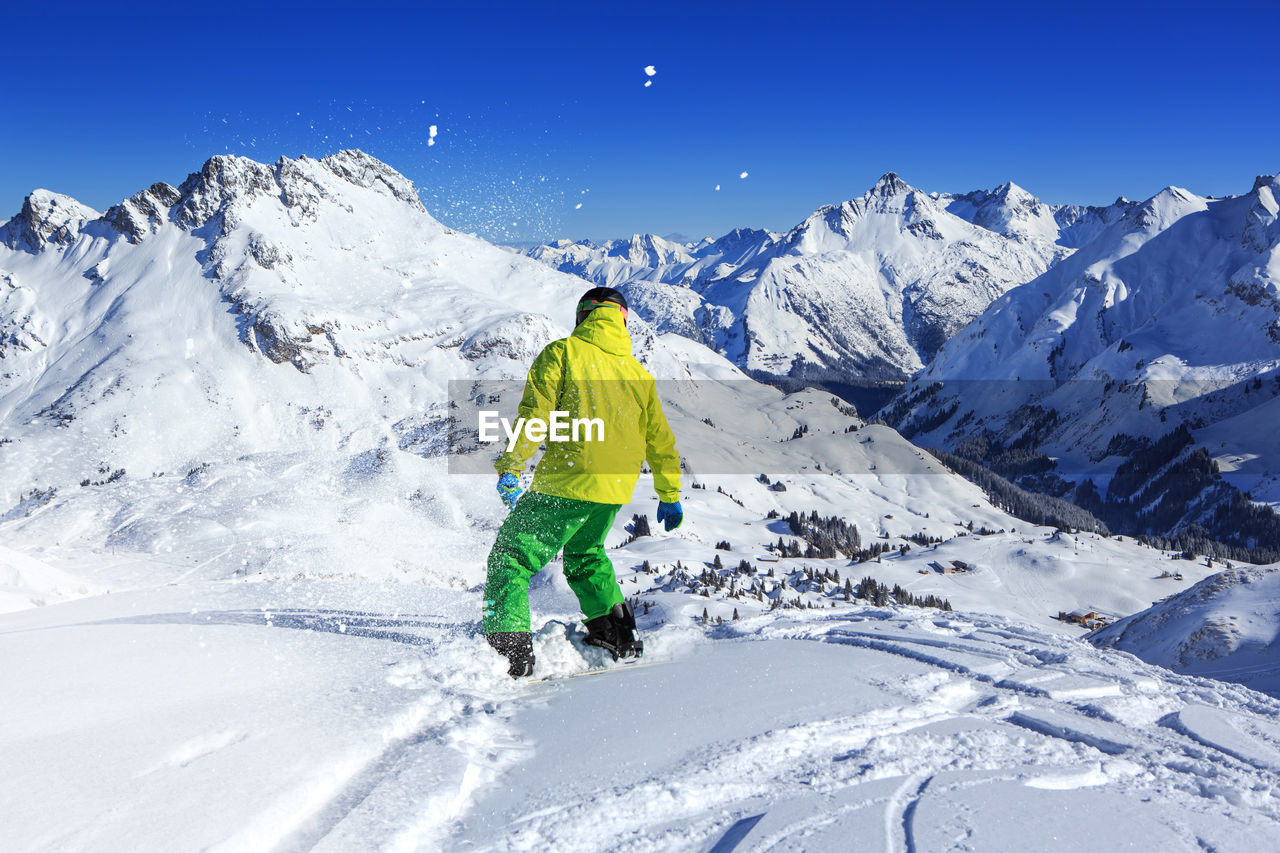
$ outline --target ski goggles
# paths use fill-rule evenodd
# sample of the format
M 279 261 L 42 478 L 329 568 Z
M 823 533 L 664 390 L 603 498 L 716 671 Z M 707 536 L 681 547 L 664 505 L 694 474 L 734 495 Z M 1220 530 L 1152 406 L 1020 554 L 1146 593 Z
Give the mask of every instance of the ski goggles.
M 625 321 L 628 316 L 628 312 L 627 308 L 613 301 L 601 301 L 593 299 L 584 299 L 577 305 L 576 314 L 579 315 L 592 311 L 599 307 L 610 306 L 614 307 L 620 310 Z

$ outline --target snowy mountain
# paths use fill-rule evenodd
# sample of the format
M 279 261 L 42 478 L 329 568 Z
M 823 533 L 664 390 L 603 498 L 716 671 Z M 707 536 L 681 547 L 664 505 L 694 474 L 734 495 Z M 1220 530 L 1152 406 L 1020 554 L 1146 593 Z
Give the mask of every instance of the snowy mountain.
M 1133 615 L 1093 632 L 1087 639 L 1100 647 L 1120 649 L 1148 661 L 1178 672 L 1236 682 L 1276 696 L 1280 689 L 1280 566 L 1232 568 L 1212 576 Z
M 522 378 L 533 356 L 549 341 L 566 333 L 582 282 L 444 227 L 425 212 L 412 185 L 389 167 L 358 151 L 322 158 L 283 159 L 271 166 L 236 157 L 214 157 L 176 188 L 158 183 L 96 217 L 73 201 L 37 191 L 6 227 L 0 263 L 0 516 L 14 541 L 165 553 L 173 549 L 223 555 L 209 575 L 277 564 L 282 575 L 306 567 L 324 571 L 391 574 L 419 565 L 419 542 L 456 542 L 471 490 L 439 474 L 443 461 L 429 439 L 447 419 L 449 380 Z M 660 377 L 688 378 L 686 345 L 678 360 L 639 318 L 631 324 L 637 354 Z M 309 533 L 318 522 L 352 534 L 317 537 Z M 433 578 L 456 571 L 424 567 Z M 232 532 L 247 524 L 254 536 Z
M 1101 224 L 1119 217 L 1129 203 L 1123 200 L 1108 208 L 1051 207 L 1013 184 L 960 196 L 921 192 L 889 172 L 861 198 L 820 209 L 785 235 L 741 230 L 690 247 L 645 234 L 601 245 L 563 241 L 529 250 L 527 254 L 562 271 L 622 290 L 645 318 L 661 331 L 672 331 L 708 345 L 745 369 L 770 377 L 812 378 L 845 383 L 900 381 L 921 368 L 951 336 L 1006 290 L 1039 274 L 1086 241 Z
M 1174 555 L 1124 539 L 1026 523 L 887 426 L 870 424 L 829 394 L 763 386 L 712 349 L 632 317 L 635 352 L 656 375 L 685 466 L 685 525 L 672 534 L 640 535 L 635 516 L 653 517 L 655 501 L 647 474 L 604 542 L 646 637 L 645 668 L 574 678 L 593 665 L 559 561 L 536 578 L 532 592 L 540 683 L 513 683 L 477 632 L 485 556 L 504 513 L 489 473 L 467 474 L 450 434 L 479 396 L 450 390 L 521 378 L 542 345 L 566 332 L 583 281 L 445 227 L 424 211 L 412 183 L 370 156 L 352 150 L 318 160 L 215 158 L 175 186 L 159 182 L 101 214 L 40 191 L 2 229 L 0 280 L 0 609 L 0 655 L 9 665 L 0 701 L 7 844 L 21 850 L 254 849 L 503 849 L 705 849 L 717 843 L 844 850 L 851 832 L 896 848 L 939 849 L 973 837 L 986 849 L 1023 849 L 1030 826 L 1054 835 L 1107 814 L 1121 839 L 1168 847 L 1262 845 L 1278 828 L 1269 781 L 1280 765 L 1280 704 L 1243 687 L 1174 675 L 1121 653 L 1094 649 L 1055 614 L 1084 607 L 1116 620 L 1217 567 L 1182 562 L 1185 582 L 1158 578 Z M 694 257 L 700 248 L 641 241 L 616 257 Z M 740 258 L 774 237 L 740 234 L 719 255 Z M 1028 231 L 1041 215 L 1023 204 Z
M 72 242 L 86 223 L 99 217 L 98 213 L 70 197 L 44 190 L 36 190 L 25 199 L 22 209 L 17 215 L 0 225 L 0 242 L 12 249 L 36 252 L 47 246 L 66 246 Z
M 5 300 L 5 357 L 0 365 L 0 517 L 10 544 L 58 569 L 84 563 L 68 553 L 95 555 L 86 589 L 131 585 L 147 572 L 176 577 L 388 576 L 473 587 L 484 575 L 475 555 L 499 518 L 499 505 L 466 474 L 449 474 L 448 435 L 457 417 L 448 384 L 520 379 L 541 346 L 564 333 L 583 282 L 445 227 L 426 214 L 411 184 L 387 165 L 353 150 L 321 160 L 284 158 L 271 166 L 236 157 L 215 157 L 176 187 L 157 183 L 94 219 L 72 201 L 33 194 L 0 252 Z M 798 508 L 859 517 L 891 536 L 953 537 L 970 526 L 1007 529 L 1016 523 L 973 486 L 930 461 L 889 429 L 852 434 L 863 422 L 821 393 L 782 394 L 747 378 L 725 360 L 686 338 L 654 332 L 639 316 L 631 324 L 636 353 L 659 378 L 690 470 L 716 476 L 732 492 L 751 487 L 771 497 L 748 518 L 762 545 L 775 539 L 766 512 Z M 809 471 L 829 474 L 793 483 L 784 504 L 754 478 Z M 122 553 L 164 556 L 162 569 L 115 557 Z M 47 601 L 46 583 L 32 583 L 30 598 Z M 636 511 L 650 512 L 651 496 L 640 492 Z M 420 543 L 430 541 L 436 558 L 423 561 Z
M 598 244 L 588 240 L 577 242 L 564 240 L 530 249 L 525 254 L 550 266 L 606 286 L 619 287 L 636 280 L 690 285 L 713 276 L 712 270 L 718 265 L 737 266 L 747 262 L 777 243 L 779 236 L 770 232 L 738 229 L 717 240 L 706 239 L 696 244 L 677 242 L 653 235 L 634 235 L 629 239 L 608 241 Z
M 1136 508 L 1154 506 L 1161 492 L 1149 488 L 1160 471 L 1176 465 L 1199 485 L 1184 498 L 1197 496 L 1215 480 L 1214 466 L 1258 501 L 1280 502 L 1274 418 L 1280 388 L 1279 207 L 1280 178 L 1263 176 L 1245 195 L 1210 200 L 1173 187 L 1126 211 L 1068 259 L 1001 298 L 942 349 L 935 360 L 906 387 L 885 418 L 920 442 L 954 448 L 978 440 L 992 453 L 1008 450 L 1054 457 L 1059 472 L 1075 483 L 1089 477 L 1104 498 Z M 1244 512 L 1230 490 L 1146 526 L 1158 533 L 1196 525 L 1219 537 L 1252 521 L 1214 516 Z M 1274 534 L 1237 531 L 1275 548 Z M 1127 477 L 1111 478 L 1128 463 Z
M 388 165 L 350 150 L 321 160 L 285 158 L 273 165 L 217 156 L 175 188 L 159 182 L 95 218 L 68 198 L 47 205 L 36 192 L 16 220 L 26 230 L 0 250 L 5 299 L 5 357 L 0 366 L 0 522 L 10 548 L 38 564 L 13 565 L 9 592 L 18 603 L 178 578 L 388 577 L 471 588 L 483 578 L 482 555 L 501 515 L 481 459 L 481 481 L 450 466 L 448 434 L 466 408 L 450 398 L 448 384 L 520 379 L 542 345 L 563 333 L 583 282 L 445 227 L 426 214 L 412 185 Z M 918 543 L 965 541 L 971 532 L 1035 528 L 997 508 L 986 494 L 883 426 L 868 426 L 839 401 L 809 390 L 788 395 L 752 381 L 720 356 L 678 334 L 657 334 L 638 316 L 631 323 L 636 352 L 656 375 L 692 479 L 685 487 L 692 506 L 726 518 L 729 530 L 687 534 L 703 545 L 743 541 L 746 558 L 794 531 L 780 520 L 793 511 L 843 519 L 861 530 L 861 545 L 912 552 L 892 578 L 917 594 L 960 595 L 973 608 L 994 606 L 964 592 L 964 580 L 930 574 Z M 1145 570 L 1158 553 L 1127 542 L 1109 563 L 1134 565 L 1132 585 L 1115 588 L 1108 568 L 1086 583 L 1057 568 L 1040 581 L 1044 594 L 1000 596 L 995 612 L 1055 627 L 1051 614 L 1085 605 L 1123 616 L 1163 593 L 1144 587 Z M 1060 545 L 1030 541 L 991 560 L 1017 574 L 1059 565 L 1046 554 Z M 737 232 L 717 241 L 724 253 L 750 253 L 766 236 Z M 653 509 L 643 483 L 618 523 Z M 432 542 L 433 559 L 422 559 L 423 542 Z M 53 208 L 76 215 L 27 214 Z

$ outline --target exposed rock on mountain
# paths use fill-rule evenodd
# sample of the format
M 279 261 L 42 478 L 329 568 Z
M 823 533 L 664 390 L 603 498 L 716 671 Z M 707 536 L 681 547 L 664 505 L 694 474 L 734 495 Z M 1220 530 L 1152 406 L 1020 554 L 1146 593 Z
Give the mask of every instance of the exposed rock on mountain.
M 180 193 L 167 183 L 157 182 L 146 190 L 141 191 L 123 202 L 108 209 L 102 218 L 122 234 L 132 243 L 137 243 L 146 235 L 155 233 L 168 218 L 170 209 L 182 199 Z
M 70 197 L 38 188 L 27 196 L 19 213 L 15 217 L 0 225 L 0 243 L 16 251 L 38 252 L 46 246 L 65 247 L 75 240 L 86 223 L 98 218 L 99 213 Z

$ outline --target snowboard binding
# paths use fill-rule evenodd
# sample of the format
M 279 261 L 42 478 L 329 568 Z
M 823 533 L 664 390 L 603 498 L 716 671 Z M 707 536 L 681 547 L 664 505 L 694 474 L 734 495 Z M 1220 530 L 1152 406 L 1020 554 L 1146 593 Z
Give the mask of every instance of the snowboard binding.
M 643 642 L 637 638 L 635 618 L 630 605 L 624 602 L 614 606 L 610 613 L 585 621 L 587 635 L 583 641 L 585 644 L 600 647 L 609 652 L 615 661 L 621 658 L 639 658 L 643 652 Z

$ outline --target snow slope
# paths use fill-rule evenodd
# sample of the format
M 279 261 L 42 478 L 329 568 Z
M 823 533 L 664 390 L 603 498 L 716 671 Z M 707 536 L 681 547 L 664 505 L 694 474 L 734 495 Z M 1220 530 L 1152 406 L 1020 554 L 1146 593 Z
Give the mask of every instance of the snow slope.
M 364 850 L 707 850 L 845 850 L 850 846 L 900 850 L 1150 849 L 1265 850 L 1280 830 L 1280 702 L 1236 686 L 1182 676 L 1007 620 L 917 609 L 855 608 L 743 620 L 708 633 L 670 624 L 648 631 L 650 666 L 587 678 L 519 685 L 507 678 L 467 621 L 468 594 L 403 586 L 245 581 L 194 584 L 106 596 L 0 616 L 0 644 L 10 686 L 0 697 L 4 719 L 6 846 L 12 850 L 267 849 Z M 557 622 L 548 622 L 538 640 L 543 660 L 575 655 Z M 535 608 L 554 607 L 553 588 L 535 589 Z
M 102 591 L 72 574 L 52 567 L 12 549 L 0 545 L 0 613 L 43 605 L 63 599 L 79 597 Z
M 1099 647 L 1120 649 L 1175 671 L 1240 683 L 1260 691 L 1280 696 L 1280 582 L 1280 567 L 1235 567 L 1212 576 L 1183 591 L 1089 635 L 1088 639 Z
M 1276 833 L 1273 786 L 1278 744 L 1273 700 L 1261 706 L 1244 691 L 1234 700 L 1200 694 L 1205 682 L 1173 683 L 1154 668 L 1139 669 L 1004 622 L 863 610 L 848 614 L 740 622 L 668 665 L 572 683 L 552 694 L 546 706 L 517 716 L 516 729 L 538 749 L 504 784 L 485 791 L 456 834 L 459 849 L 566 849 L 707 850 L 741 839 L 741 849 L 832 850 L 850 849 L 992 850 L 1124 848 L 1175 850 L 1246 849 Z M 1205 796 L 1204 776 L 1241 788 Z M 1227 823 L 1213 799 L 1218 795 L 1240 803 Z M 1091 837 L 1080 837 L 1080 824 L 1092 826 Z
M 785 235 L 739 229 L 716 240 L 681 247 L 648 234 L 602 244 L 563 241 L 529 250 L 525 253 L 562 271 L 623 290 L 643 316 L 661 330 L 673 331 L 708 345 L 746 369 L 766 375 L 824 379 L 839 382 L 900 381 L 922 367 L 951 336 L 1009 288 L 1035 277 L 1089 238 L 1100 223 L 1115 219 L 1128 203 L 1123 200 L 1108 208 L 1054 208 L 1013 184 L 963 195 L 924 193 L 889 172 L 859 199 L 821 208 Z

